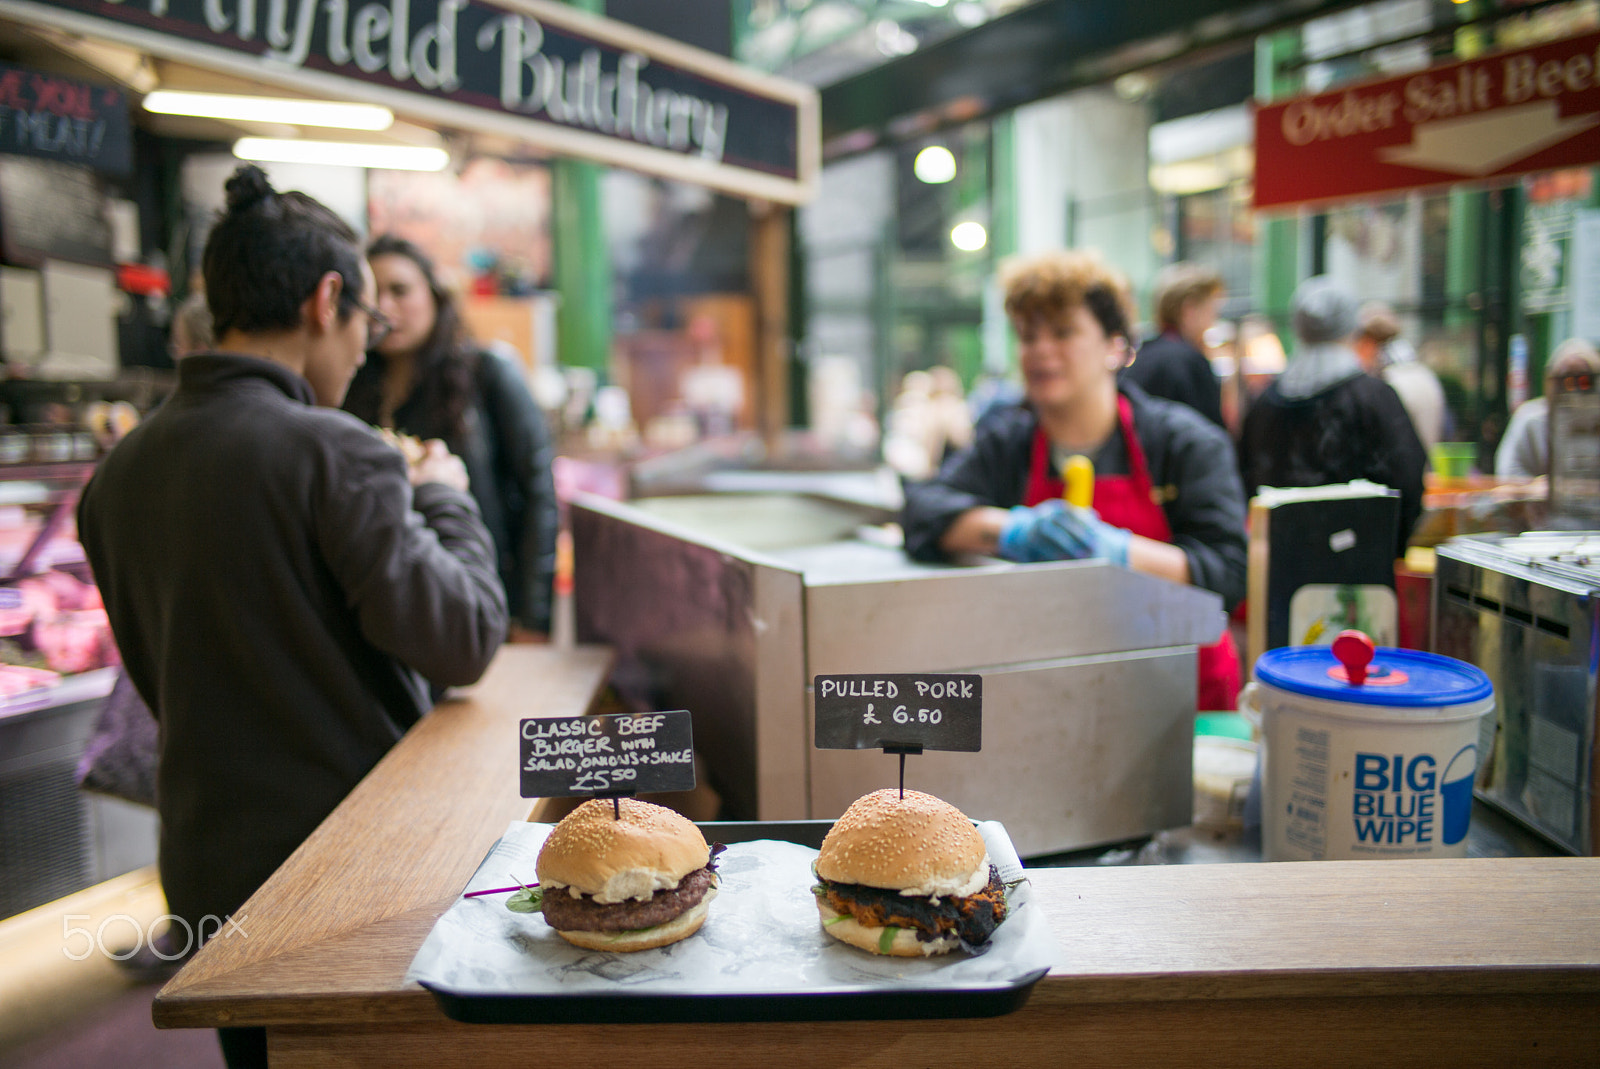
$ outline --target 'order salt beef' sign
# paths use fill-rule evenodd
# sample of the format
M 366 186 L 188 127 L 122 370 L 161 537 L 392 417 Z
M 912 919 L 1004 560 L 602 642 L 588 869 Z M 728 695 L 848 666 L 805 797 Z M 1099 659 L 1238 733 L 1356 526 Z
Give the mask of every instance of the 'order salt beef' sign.
M 691 790 L 695 787 L 691 714 L 685 711 L 608 714 L 566 718 L 528 719 L 520 721 L 520 792 L 522 797 L 593 796 Z
M 820 675 L 814 678 L 815 746 L 824 749 L 863 749 L 977 751 L 981 749 L 982 676 L 977 674 L 892 674 L 884 675 Z
M 1600 33 L 1588 35 L 1440 66 L 1409 75 L 1356 85 L 1259 108 L 1255 115 L 1256 152 L 1254 206 L 1267 209 L 1466 181 L 1491 180 L 1542 170 L 1600 163 Z
M 123 174 L 131 167 L 131 140 L 127 98 L 120 89 L 93 85 L 56 75 L 0 63 L 0 153 L 31 156 L 84 166 L 104 172 Z
M 502 134 L 556 152 L 642 170 L 750 196 L 797 204 L 812 195 L 820 153 L 817 95 L 811 87 L 750 71 L 718 56 L 543 0 L 0 0 L 0 14 L 125 43 L 155 55 L 218 69 L 309 93 L 361 98 L 444 124 Z

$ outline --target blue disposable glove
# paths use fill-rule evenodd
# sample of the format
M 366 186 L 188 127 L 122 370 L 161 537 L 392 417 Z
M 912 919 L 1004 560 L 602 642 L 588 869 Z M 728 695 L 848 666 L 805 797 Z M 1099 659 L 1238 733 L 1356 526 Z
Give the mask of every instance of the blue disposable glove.
M 1036 562 L 1069 559 L 1102 558 L 1126 567 L 1131 536 L 1128 530 L 1106 523 L 1092 509 L 1069 505 L 1060 499 L 1050 499 L 1032 507 L 1019 506 L 1011 509 L 999 537 L 999 553 L 1004 558 L 1020 562 Z

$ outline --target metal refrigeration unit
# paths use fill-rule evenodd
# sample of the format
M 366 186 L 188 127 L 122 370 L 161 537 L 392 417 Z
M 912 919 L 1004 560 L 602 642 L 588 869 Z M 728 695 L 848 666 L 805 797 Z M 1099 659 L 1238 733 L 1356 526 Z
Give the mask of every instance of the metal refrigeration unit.
M 819 674 L 973 672 L 983 675 L 984 706 L 981 753 L 925 753 L 907 762 L 907 786 L 937 794 L 976 818 L 1001 820 L 1024 857 L 1132 839 L 1190 823 L 1197 645 L 1216 640 L 1225 622 L 1220 597 L 1095 560 L 1021 566 L 982 557 L 965 567 L 912 563 L 900 549 L 857 534 L 894 516 L 869 506 L 805 494 L 767 493 L 646 498 L 626 503 L 580 496 L 571 507 L 577 640 L 609 644 L 617 653 L 616 689 L 655 708 L 691 710 L 696 744 L 729 819 L 782 820 L 836 818 L 856 797 L 898 781 L 895 760 L 877 751 L 817 750 L 813 745 L 812 679 Z
M 1595 747 L 1597 616 L 1600 599 L 1600 532 L 1534 532 L 1515 536 L 1481 535 L 1456 538 L 1437 547 L 1437 569 L 1434 583 L 1435 651 L 1478 665 L 1488 674 L 1495 687 L 1496 713 L 1486 718 L 1479 749 L 1476 795 L 1563 849 L 1582 856 L 1596 853 L 1595 776 L 1600 756 Z

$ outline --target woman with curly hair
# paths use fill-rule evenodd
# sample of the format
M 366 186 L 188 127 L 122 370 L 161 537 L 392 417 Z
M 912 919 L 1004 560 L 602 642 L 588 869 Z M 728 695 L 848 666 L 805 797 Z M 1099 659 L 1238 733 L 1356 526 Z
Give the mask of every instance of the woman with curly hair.
M 1147 574 L 1212 590 L 1231 608 L 1246 593 L 1245 503 L 1227 434 L 1189 407 L 1153 397 L 1116 377 L 1129 355 L 1131 304 L 1126 280 L 1091 253 L 1060 251 L 1009 263 L 1002 271 L 1005 307 L 1018 341 L 1025 401 L 986 416 L 971 447 L 949 460 L 933 480 L 908 489 L 904 520 L 907 551 L 916 559 L 939 560 L 962 554 L 988 554 L 1023 562 L 1099 557 Z M 1219 642 L 1200 651 L 1199 709 L 1232 709 L 1239 684 L 1239 660 L 1226 631 Z M 1089 457 L 1096 471 L 1091 507 L 1072 506 L 1063 501 L 1062 464 L 1075 453 Z
M 377 426 L 425 440 L 439 438 L 466 463 L 471 492 L 494 539 L 498 564 L 513 622 L 529 632 L 549 633 L 558 515 L 551 466 L 553 447 L 543 416 L 530 393 L 520 368 L 511 360 L 476 345 L 467 333 L 454 295 L 441 284 L 431 259 L 415 244 L 392 234 L 373 239 L 366 252 L 377 282 L 377 306 L 394 328 L 369 354 L 368 362 L 358 371 L 345 398 L 344 409 Z

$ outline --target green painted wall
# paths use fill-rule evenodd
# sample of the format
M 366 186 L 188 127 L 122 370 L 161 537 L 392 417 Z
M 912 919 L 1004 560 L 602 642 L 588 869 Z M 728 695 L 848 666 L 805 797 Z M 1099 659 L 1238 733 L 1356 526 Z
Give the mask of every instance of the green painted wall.
M 563 364 L 586 366 L 605 373 L 610 365 L 612 330 L 612 273 L 603 225 L 599 165 L 571 159 L 553 161 L 552 206 L 554 261 L 553 284 L 561 299 L 557 315 L 558 355 Z M 567 0 L 570 6 L 599 16 L 605 13 L 604 0 Z

